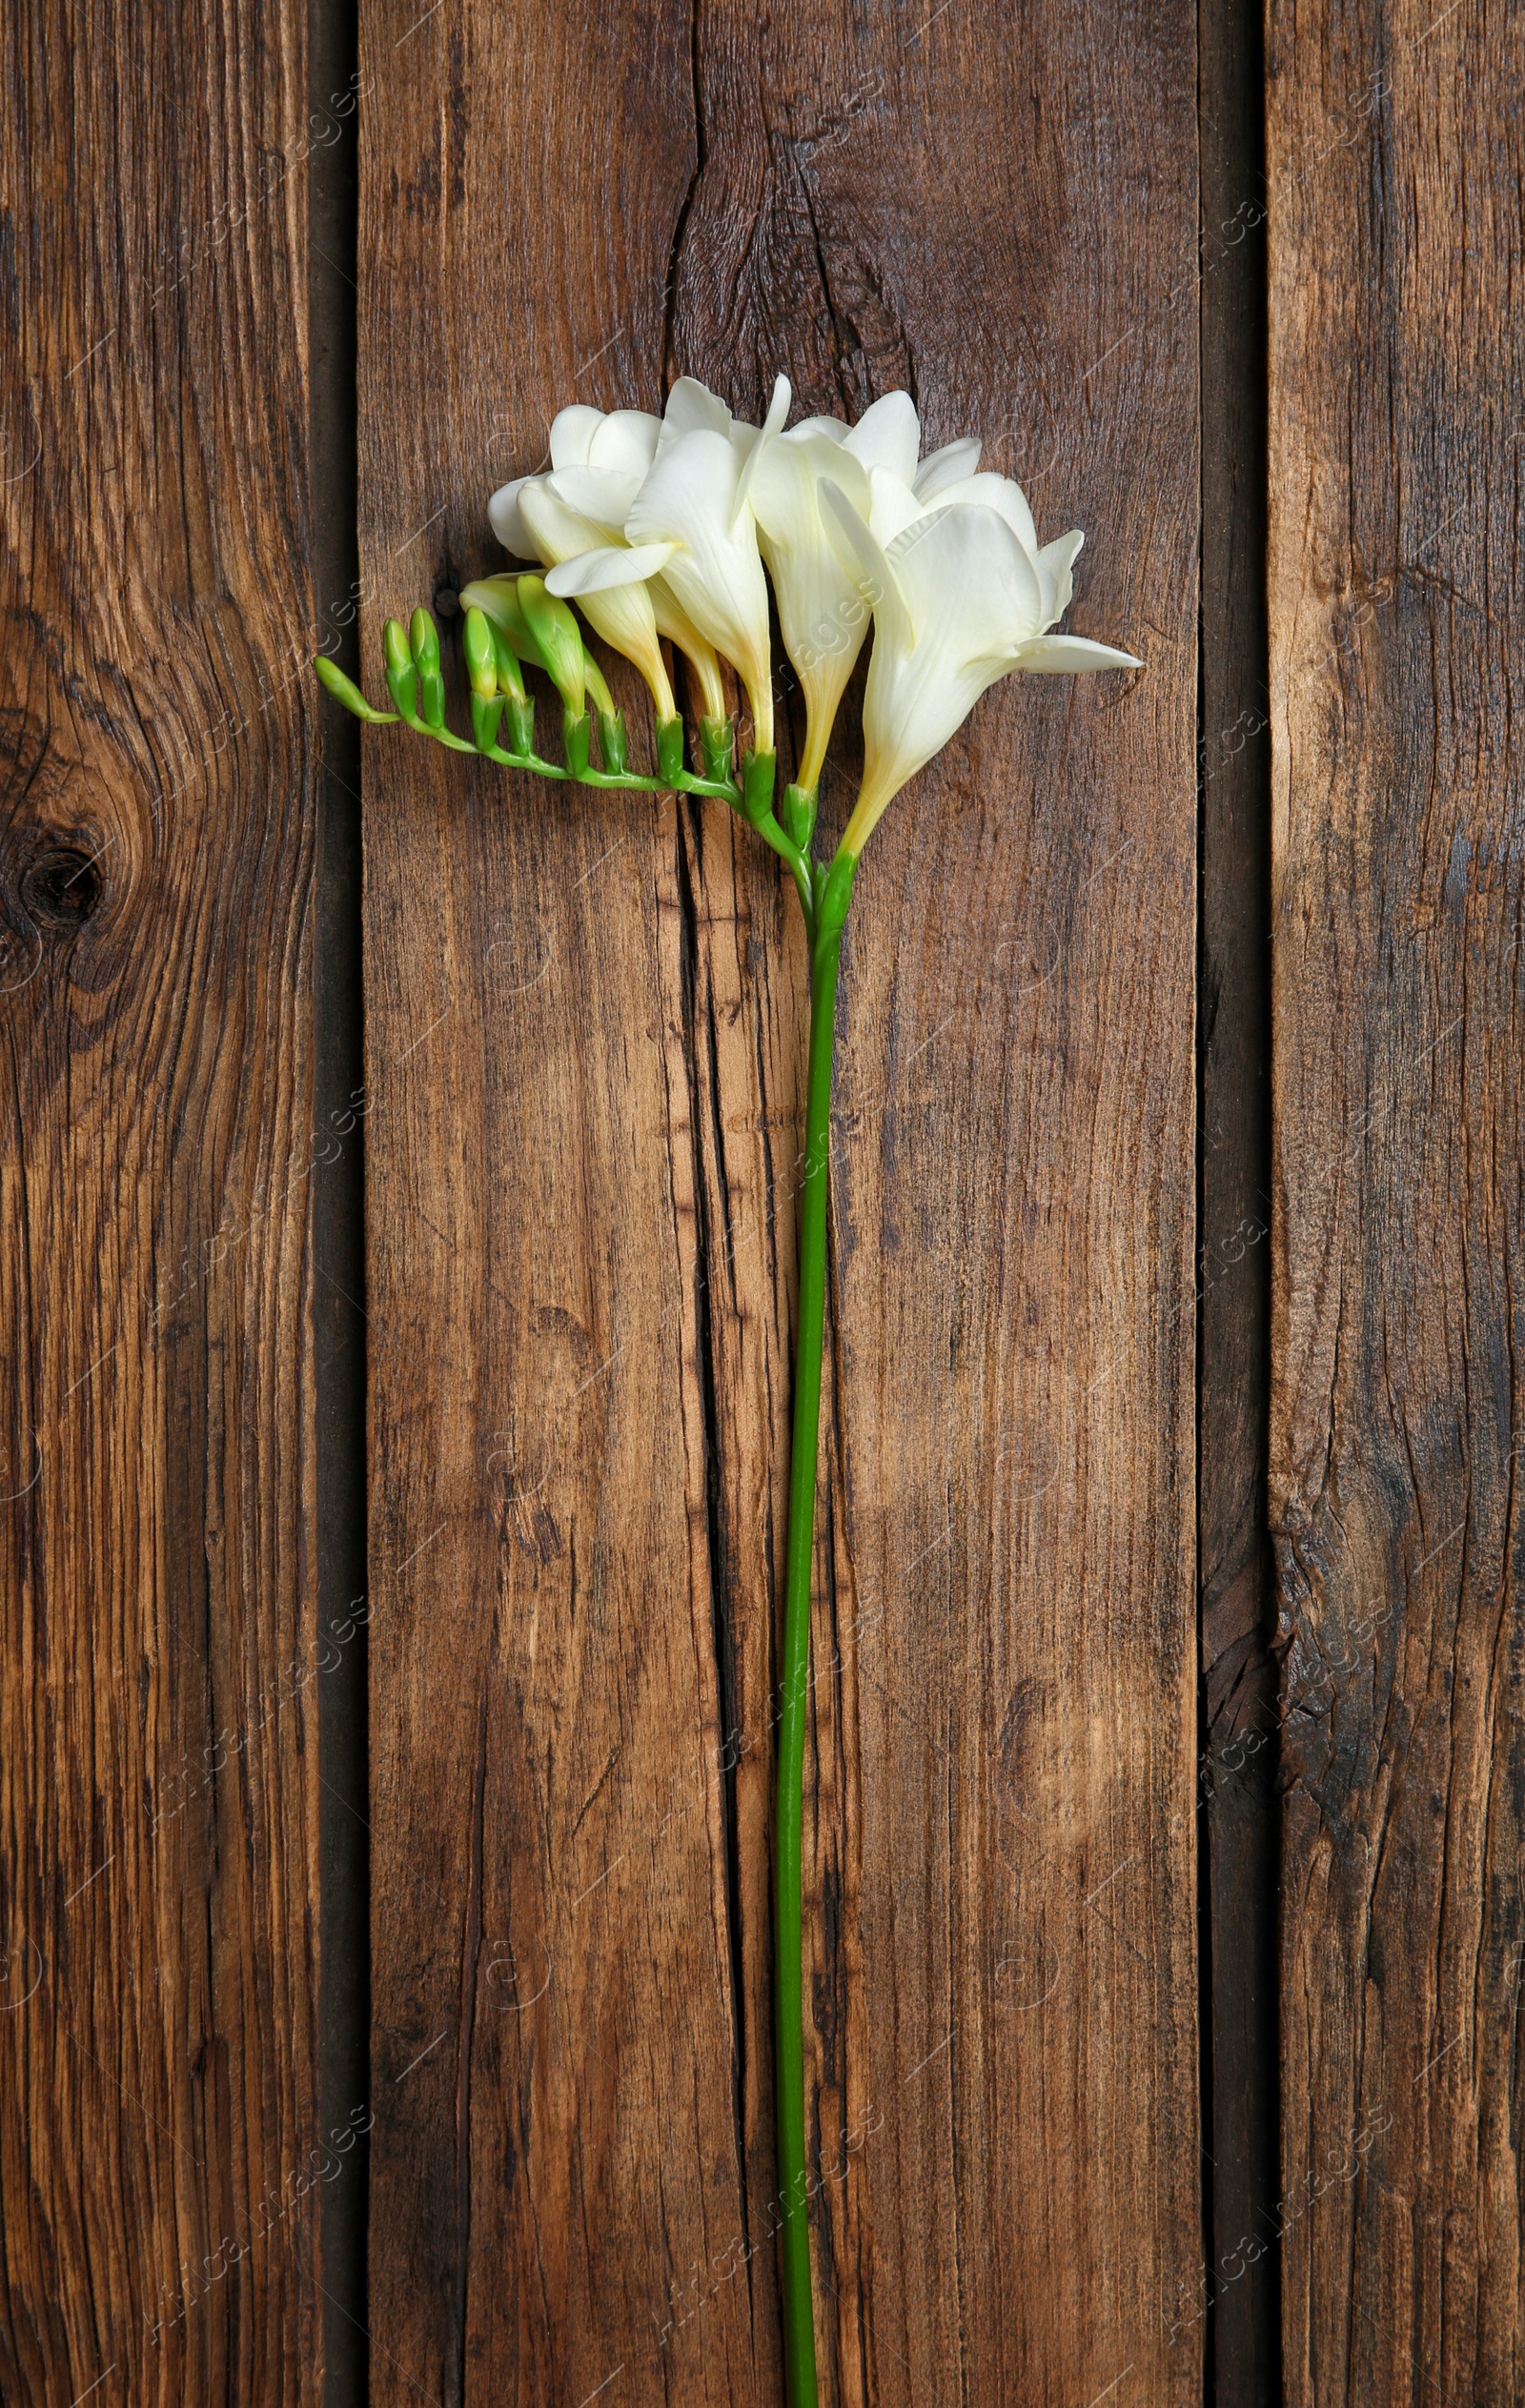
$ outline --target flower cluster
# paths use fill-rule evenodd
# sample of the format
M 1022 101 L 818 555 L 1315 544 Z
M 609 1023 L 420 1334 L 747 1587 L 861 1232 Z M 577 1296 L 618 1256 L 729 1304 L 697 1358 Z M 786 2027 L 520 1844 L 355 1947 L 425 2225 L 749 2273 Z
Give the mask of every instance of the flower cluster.
M 681 791 L 724 799 L 789 865 L 809 938 L 811 980 L 789 1502 L 781 1661 L 775 1848 L 775 2074 L 784 2353 L 790 2408 L 816 2408 L 803 2007 L 803 1795 L 825 1287 L 832 1066 L 839 959 L 857 861 L 868 835 L 898 790 L 950 739 L 986 687 L 1010 671 L 1068 672 L 1139 665 L 1128 654 L 1052 630 L 1069 603 L 1079 531 L 1040 547 L 1028 504 L 1015 482 L 979 470 L 979 442 L 962 439 L 922 457 L 918 414 L 905 393 L 885 395 L 853 426 L 819 415 L 786 428 L 791 388 L 779 376 L 762 427 L 742 422 L 699 382 L 680 380 L 661 418 L 634 410 L 563 409 L 551 427 L 549 471 L 502 487 L 488 507 L 504 550 L 536 569 L 483 577 L 461 591 L 474 742 L 447 728 L 437 630 L 423 610 L 383 631 L 392 714 L 376 712 L 330 659 L 315 663 L 327 688 L 363 719 L 396 718 L 453 748 L 583 784 Z M 864 781 L 833 859 L 813 858 L 816 793 L 837 713 L 871 620 L 874 642 L 864 693 Z M 570 607 L 575 600 L 591 631 L 638 667 L 655 702 L 657 778 L 628 770 L 625 725 Z M 798 774 L 776 808 L 769 577 L 783 643 L 803 693 L 807 724 Z M 526 665 L 548 676 L 562 704 L 563 765 L 537 755 Z M 689 770 L 663 642 L 685 658 L 696 698 L 702 777 Z M 736 778 L 722 662 L 729 664 L 746 697 L 754 739 Z M 601 767 L 591 765 L 595 713 Z
M 507 553 L 545 573 L 488 576 L 462 590 L 475 746 L 445 729 L 437 636 L 426 613 L 386 627 L 387 670 L 396 714 L 375 713 L 330 661 L 316 664 L 327 686 L 363 718 L 399 717 L 444 742 L 553 777 L 723 795 L 790 860 L 809 922 L 819 900 L 808 856 L 817 788 L 841 700 L 871 622 L 875 633 L 864 700 L 864 778 L 836 858 L 848 874 L 888 801 L 951 737 L 986 687 L 1013 670 L 1062 673 L 1139 666 L 1130 654 L 1053 629 L 1069 603 L 1079 530 L 1040 546 L 1027 500 L 1012 479 L 979 470 L 980 442 L 962 438 L 922 457 L 918 413 L 903 391 L 878 399 L 855 425 L 818 415 L 785 428 L 792 392 L 781 374 L 761 428 L 740 419 L 703 385 L 685 377 L 673 386 L 663 416 L 572 405 L 551 425 L 549 471 L 505 484 L 489 501 L 490 524 Z M 568 605 L 574 601 L 595 635 L 637 666 L 656 705 L 658 779 L 627 771 L 625 728 Z M 774 729 L 769 577 L 783 644 L 803 694 L 807 725 L 797 780 L 773 817 Z M 524 665 L 544 669 L 562 698 L 565 766 L 537 757 Z M 703 777 L 689 775 L 663 641 L 682 656 L 692 679 Z M 753 747 L 737 784 L 722 662 L 733 668 L 750 710 Z M 592 769 L 590 699 L 598 715 L 601 770 Z M 496 741 L 506 713 L 509 749 Z

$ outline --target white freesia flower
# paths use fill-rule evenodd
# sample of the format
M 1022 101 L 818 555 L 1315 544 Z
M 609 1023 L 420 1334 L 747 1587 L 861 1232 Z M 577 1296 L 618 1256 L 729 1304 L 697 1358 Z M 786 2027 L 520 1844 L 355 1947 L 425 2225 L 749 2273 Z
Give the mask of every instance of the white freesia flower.
M 844 565 L 821 516 L 820 490 L 823 480 L 833 482 L 866 522 L 872 519 L 874 472 L 883 470 L 888 493 L 900 488 L 927 501 L 951 480 L 967 477 L 977 466 L 981 444 L 970 439 L 948 445 L 917 467 L 921 426 L 910 395 L 897 390 L 878 399 L 853 427 L 827 416 L 812 417 L 762 442 L 749 489 L 763 557 L 773 581 L 784 646 L 801 682 L 806 704 L 806 735 L 798 783 L 812 791 L 819 779 L 837 710 L 866 634 L 870 614 L 861 596 L 858 571 Z
M 737 669 L 751 703 L 757 749 L 769 753 L 774 740 L 767 589 L 748 491 L 760 446 L 760 430 L 734 418 L 724 404 L 695 380 L 683 378 L 670 395 L 649 470 L 630 501 L 617 540 L 558 566 L 546 580 L 550 590 L 586 605 L 591 597 L 659 574 L 693 624 Z M 762 437 L 780 429 L 790 399 L 787 380 L 779 378 Z M 563 485 L 569 501 L 581 488 Z
M 967 473 L 966 461 L 946 460 L 946 471 L 916 490 L 883 466 L 871 471 L 869 524 L 840 484 L 823 482 L 820 498 L 825 524 L 875 620 L 875 639 L 864 701 L 864 775 L 841 847 L 854 859 L 894 795 L 951 737 L 986 688 L 1014 669 L 1059 674 L 1142 665 L 1133 656 L 1082 637 L 1047 633 L 1070 601 L 1072 565 L 1084 539 L 1078 529 L 1040 549 L 1026 498 L 1011 479 Z
M 498 539 L 510 554 L 552 568 L 610 547 L 623 548 L 622 522 L 651 465 L 663 422 L 646 413 L 631 410 L 605 414 L 583 404 L 560 411 L 550 429 L 551 473 L 515 480 L 497 491 L 489 502 L 489 519 Z M 716 654 L 661 577 L 648 573 L 661 563 L 645 561 L 646 579 L 574 592 L 595 632 L 637 665 L 652 691 L 660 719 L 671 719 L 676 710 L 658 638 L 665 637 L 684 652 L 695 671 L 705 715 L 717 718 L 726 714 Z

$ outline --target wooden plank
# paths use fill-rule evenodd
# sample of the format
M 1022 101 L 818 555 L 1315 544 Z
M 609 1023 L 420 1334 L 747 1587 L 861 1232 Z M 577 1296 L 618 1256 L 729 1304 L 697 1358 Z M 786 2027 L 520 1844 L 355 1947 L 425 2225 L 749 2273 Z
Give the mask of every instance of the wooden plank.
M 0 1690 L 0 1899 L 8 1964 L 0 2025 L 0 2390 L 8 2403 L 315 2401 L 318 2391 L 314 2074 L 315 1992 L 312 1359 L 306 1234 L 313 1159 L 308 1001 L 313 857 L 305 528 L 305 24 L 301 8 L 237 6 L 127 20 L 59 0 L 6 15 L 0 204 L 4 224 L 5 816 L 0 840 L 6 1076 L 0 1379 L 5 1683 Z
M 1208 1936 L 1205 1971 L 1207 2262 L 1198 2301 L 1217 2399 L 1237 2408 L 1276 2408 L 1281 2399 L 1278 2251 L 1259 2211 L 1278 2191 L 1276 1901 L 1280 1828 L 1277 1790 L 1279 1665 L 1271 1648 L 1274 1609 L 1264 1483 L 1270 1376 L 1270 763 L 1265 581 L 1266 453 L 1264 66 L 1259 18 L 1231 0 L 1212 0 L 1199 11 L 1202 148 L 1202 402 L 1201 891 L 1198 1523 Z
M 1521 1172 L 1518 678 L 1521 569 L 1516 529 L 1524 365 L 1517 314 L 1522 53 L 1484 13 L 1399 4 L 1270 12 L 1271 596 L 1274 833 L 1276 1207 L 1271 1501 L 1280 1568 L 1289 1780 L 1284 1848 L 1284 2277 L 1287 2398 L 1300 2402 L 1515 2402 L 1525 2387 L 1518 2123 L 1525 1702 L 1517 1503 Z
M 997 696 L 872 842 L 845 955 L 832 1279 L 838 1327 L 820 1579 L 807 1838 L 822 2380 L 830 2399 L 1196 2400 L 1202 2336 L 1173 2312 L 1199 2261 L 1193 1758 L 1194 755 L 1197 537 L 1195 59 L 1191 13 L 945 11 L 868 30 L 824 0 L 765 24 L 737 8 L 622 10 L 609 0 L 559 18 L 376 10 L 361 30 L 375 94 L 361 193 L 361 530 L 371 680 L 383 615 L 495 561 L 482 507 L 491 484 L 537 462 L 561 400 L 659 402 L 667 377 L 690 369 L 754 408 L 779 364 L 812 410 L 912 382 L 933 443 L 982 425 L 993 463 L 1027 476 L 1045 527 L 1090 529 L 1076 624 L 1148 650 L 1138 687 L 1041 683 Z M 376 2398 L 776 2400 L 766 1821 L 805 991 L 792 899 L 722 811 L 570 797 L 367 736 L 368 1309 L 372 1312 L 374 2137 L 371 2295 Z

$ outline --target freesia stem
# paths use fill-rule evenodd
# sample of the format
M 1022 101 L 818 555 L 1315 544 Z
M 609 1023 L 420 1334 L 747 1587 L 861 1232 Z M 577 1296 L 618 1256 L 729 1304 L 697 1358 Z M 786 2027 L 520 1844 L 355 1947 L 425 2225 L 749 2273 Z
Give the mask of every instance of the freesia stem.
M 775 1996 L 777 2111 L 781 2196 L 784 2348 L 789 2408 L 818 2408 L 810 2267 L 803 2068 L 802 1932 L 802 1845 L 803 1762 L 809 1683 L 809 1629 L 823 1351 L 833 1038 L 841 925 L 823 929 L 814 946 L 800 1252 L 799 1310 L 788 1528 L 776 1817 L 776 1932 Z

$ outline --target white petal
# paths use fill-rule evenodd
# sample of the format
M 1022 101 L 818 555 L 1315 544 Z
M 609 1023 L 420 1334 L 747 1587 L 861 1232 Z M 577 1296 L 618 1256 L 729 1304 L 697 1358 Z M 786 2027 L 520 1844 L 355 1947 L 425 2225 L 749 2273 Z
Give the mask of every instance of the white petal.
M 646 580 L 665 567 L 679 547 L 668 542 L 628 547 L 594 548 L 551 569 L 545 580 L 548 590 L 565 598 Z
M 752 439 L 737 479 L 732 515 L 732 526 L 740 518 L 748 502 L 752 482 L 760 458 L 783 427 L 791 400 L 791 388 L 787 378 L 779 374 L 776 377 L 772 395 L 762 427 Z M 733 442 L 738 431 L 733 421 Z
M 603 420 L 604 414 L 587 405 L 572 405 L 559 412 L 550 429 L 550 451 L 552 466 L 557 469 L 582 464 L 587 460 L 592 441 Z
M 588 467 L 641 477 L 649 468 L 661 432 L 662 421 L 649 413 L 636 410 L 620 410 L 604 416 L 593 435 L 585 457 Z
M 979 504 L 939 506 L 897 537 L 887 549 L 887 558 L 905 598 L 920 650 L 928 645 L 938 658 L 962 663 L 998 658 L 1008 661 L 1018 647 L 1041 633 L 1042 596 L 1037 572 L 1019 536 L 996 511 Z
M 870 470 L 877 467 L 890 471 L 909 486 L 915 475 L 921 430 L 916 409 L 908 394 L 897 389 L 876 400 L 851 429 L 846 438 L 847 448 Z
M 824 479 L 818 490 L 823 521 L 843 564 L 863 597 L 872 606 L 877 621 L 891 641 L 908 651 L 915 642 L 914 630 L 897 577 L 882 547 L 839 486 Z
M 1045 624 L 1051 624 L 1064 614 L 1072 597 L 1072 566 L 1083 546 L 1084 536 L 1081 530 L 1073 530 L 1042 548 L 1038 556 L 1040 577 L 1045 589 Z
M 820 521 L 815 486 L 824 476 L 842 488 L 861 517 L 867 518 L 870 500 L 868 480 L 855 458 L 806 422 L 762 447 L 754 469 L 750 496 L 757 521 L 776 542 L 792 546 L 820 538 Z
M 995 511 L 1011 527 L 1036 568 L 1039 550 L 1032 515 L 1022 489 L 1012 480 L 988 472 L 969 476 L 943 486 L 937 496 L 938 507 L 955 503 L 976 503 Z
M 521 492 L 534 479 L 520 478 L 501 486 L 489 499 L 488 516 L 493 533 L 502 547 L 514 556 L 522 559 L 536 559 L 539 556 L 523 523 L 518 505 Z
M 705 427 L 662 443 L 626 521 L 626 534 L 634 543 L 666 543 L 675 547 L 666 578 L 678 599 L 705 638 L 733 662 L 746 685 L 755 712 L 765 722 L 769 712 L 769 617 L 767 589 L 750 512 L 734 509 L 742 462 L 729 434 Z
M 535 547 L 535 555 L 547 566 L 580 556 L 603 543 L 607 532 L 598 523 L 567 504 L 557 489 L 559 479 L 554 476 L 528 480 L 519 497 L 519 517 Z
M 609 532 L 620 533 L 643 481 L 640 475 L 589 466 L 556 471 L 548 480 L 551 489 L 564 503 Z
M 906 529 L 925 516 L 924 509 L 907 483 L 892 471 L 878 467 L 870 472 L 871 501 L 869 522 L 879 542 L 886 547 Z
M 731 424 L 731 413 L 725 404 L 696 379 L 684 377 L 677 381 L 668 395 L 660 441 L 661 447 L 688 433 L 704 429 L 726 435 Z
M 949 485 L 973 476 L 977 469 L 982 446 L 979 438 L 960 438 L 930 454 L 922 462 L 914 477 L 914 490 L 924 501 L 928 501 Z
M 1023 672 L 1048 674 L 1071 674 L 1107 669 L 1140 668 L 1145 664 L 1129 654 L 1080 637 L 1066 635 L 1043 635 L 1021 647 L 1014 665 Z
M 844 445 L 852 430 L 843 421 L 829 416 L 817 415 L 807 417 L 798 422 L 790 432 L 793 436 L 824 435 L 840 445 Z

